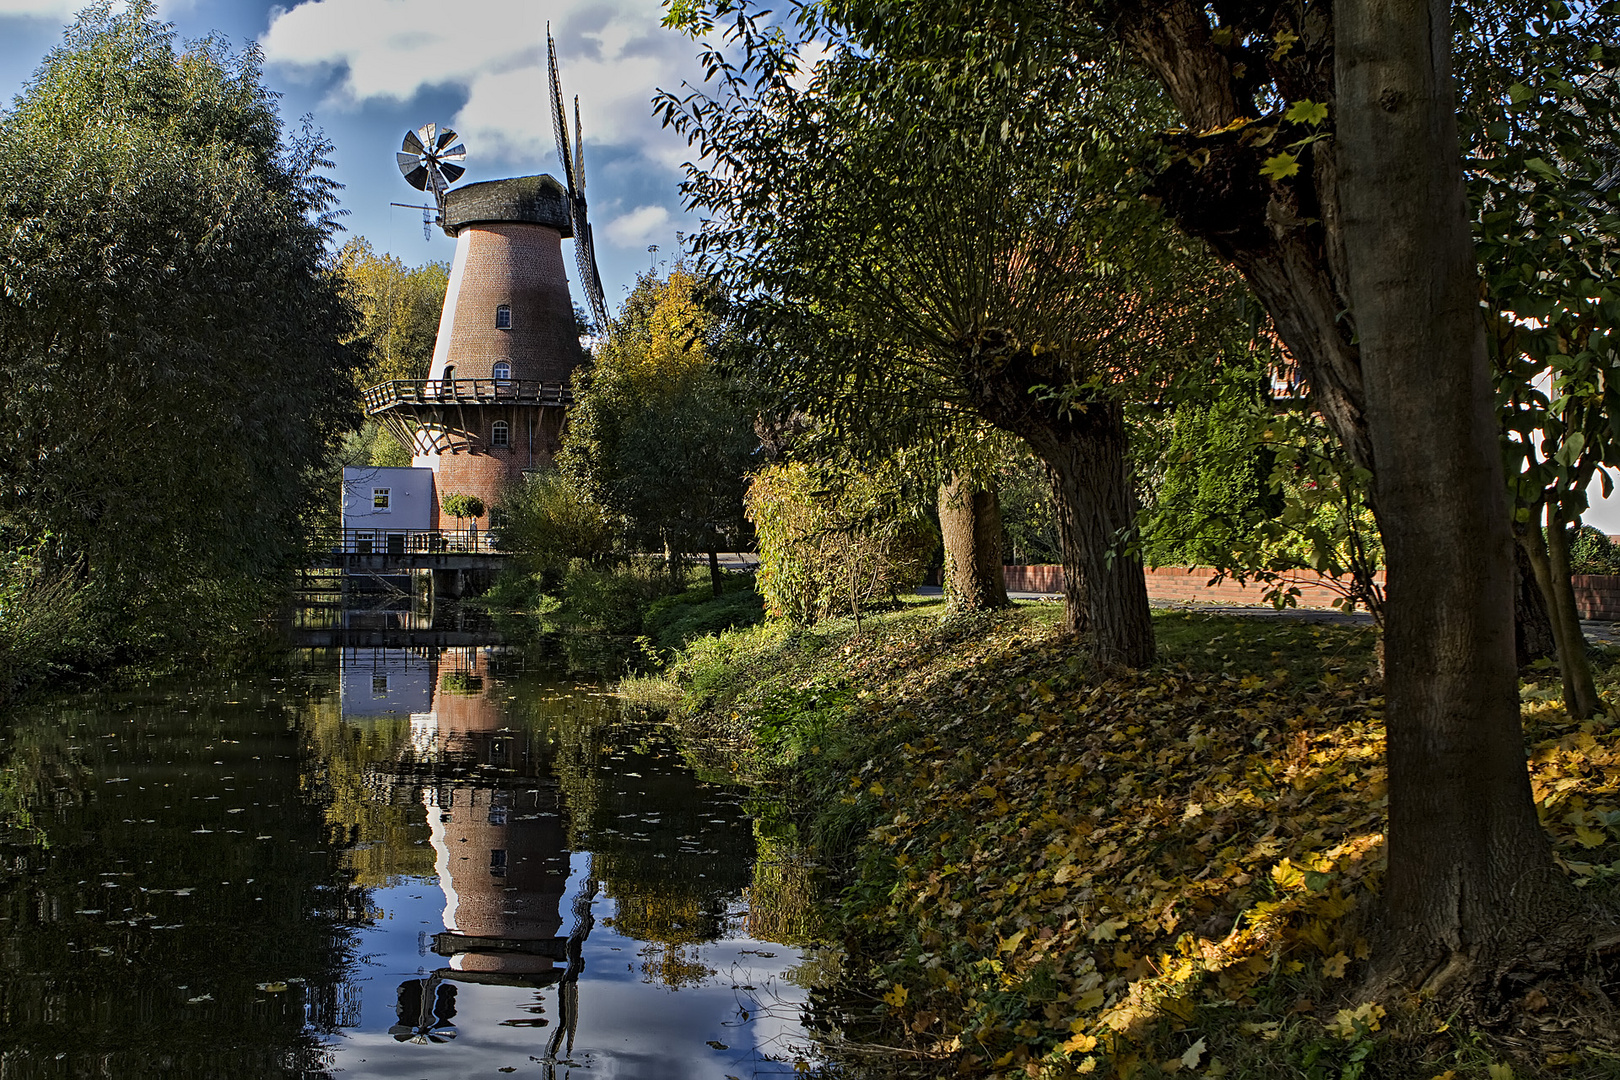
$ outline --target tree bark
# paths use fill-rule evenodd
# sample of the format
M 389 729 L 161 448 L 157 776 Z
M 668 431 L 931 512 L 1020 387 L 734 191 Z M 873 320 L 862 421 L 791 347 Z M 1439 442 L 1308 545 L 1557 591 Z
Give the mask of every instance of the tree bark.
M 1515 643 L 1516 663 L 1521 670 L 1538 660 L 1556 658 L 1557 645 L 1545 598 L 1538 583 L 1537 575 L 1521 536 L 1515 546 Z
M 1118 548 L 1117 539 L 1134 527 L 1137 507 L 1126 457 L 1127 439 L 1122 404 L 1104 397 L 1062 402 L 1040 388 L 1064 385 L 1067 380 L 1061 357 L 1048 350 L 1039 354 L 1001 331 L 988 331 L 962 346 L 961 374 L 974 408 L 990 423 L 1023 439 L 1046 466 L 1053 487 L 1065 584 L 1065 626 L 1073 632 L 1088 634 L 1091 657 L 1101 666 L 1140 668 L 1154 663 L 1156 650 L 1141 558 Z
M 719 564 L 717 550 L 711 548 L 708 552 L 708 560 L 711 579 L 712 595 L 718 597 L 722 595 L 723 589 L 723 577 Z
M 1570 715 L 1585 720 L 1604 708 L 1598 695 L 1586 651 L 1587 645 L 1581 626 L 1571 578 L 1567 526 L 1550 501 L 1547 510 L 1547 529 L 1545 540 L 1547 571 L 1544 587 L 1549 612 L 1557 637 L 1566 708 Z
M 956 473 L 939 490 L 939 512 L 944 552 L 944 580 L 946 597 L 952 608 L 959 611 L 980 611 L 1007 607 L 1010 603 L 1006 590 L 1002 554 L 1002 527 L 998 494 L 994 486 L 980 486 L 964 474 Z
M 1334 5 L 1338 184 L 1351 307 L 1359 340 L 1378 517 L 1387 556 L 1386 721 L 1389 770 L 1388 874 L 1383 888 L 1387 925 L 1375 967 L 1381 978 L 1439 987 L 1455 980 L 1483 988 L 1524 939 L 1550 930 L 1549 902 L 1569 889 L 1536 818 L 1522 742 L 1512 630 L 1512 543 L 1455 119 L 1450 62 L 1450 12 L 1447 0 L 1340 0 Z

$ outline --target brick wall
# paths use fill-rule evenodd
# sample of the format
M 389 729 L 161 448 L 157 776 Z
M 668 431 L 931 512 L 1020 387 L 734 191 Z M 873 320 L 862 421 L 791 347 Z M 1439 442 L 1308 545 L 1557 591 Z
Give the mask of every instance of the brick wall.
M 1150 599 L 1175 602 L 1210 602 L 1236 604 L 1264 604 L 1265 586 L 1252 584 L 1245 586 L 1229 580 L 1213 585 L 1206 584 L 1214 572 L 1207 568 L 1161 567 L 1146 570 L 1147 588 Z M 1620 575 L 1575 575 L 1573 581 L 1577 608 L 1582 619 L 1602 621 L 1620 621 Z M 1063 584 L 1062 567 L 1054 565 L 1010 565 L 1005 567 L 1007 589 L 1011 592 L 1061 593 Z M 1297 604 L 1301 608 L 1329 608 L 1339 594 L 1319 583 L 1322 576 L 1306 570 L 1290 575 L 1290 581 L 1301 589 Z M 1381 571 L 1376 578 L 1382 585 L 1384 577 Z
M 1214 572 L 1207 568 L 1161 567 L 1146 569 L 1147 590 L 1151 600 L 1174 602 L 1192 602 L 1258 605 L 1266 603 L 1264 596 L 1270 586 L 1252 583 L 1245 586 L 1231 580 L 1208 584 Z M 1058 593 L 1063 589 L 1062 567 L 1053 565 L 1005 566 L 1008 591 Z M 1312 571 L 1300 571 L 1286 576 L 1290 585 L 1300 589 L 1297 606 L 1304 608 L 1330 608 L 1341 594 L 1322 583 L 1323 576 Z M 1616 603 L 1620 606 L 1620 578 L 1616 578 Z
M 521 222 L 482 222 L 464 227 L 459 234 L 450 283 L 438 333 L 430 378 L 444 378 L 447 367 L 453 366 L 455 378 L 491 378 L 494 363 L 503 359 L 512 365 L 511 378 L 559 382 L 568 380 L 579 359 L 578 340 L 561 248 L 561 234 L 556 228 Z M 506 330 L 496 327 L 496 308 L 503 305 L 510 307 L 511 325 Z
M 1620 620 L 1620 575 L 1575 575 L 1573 581 L 1577 608 L 1582 618 L 1592 620 Z

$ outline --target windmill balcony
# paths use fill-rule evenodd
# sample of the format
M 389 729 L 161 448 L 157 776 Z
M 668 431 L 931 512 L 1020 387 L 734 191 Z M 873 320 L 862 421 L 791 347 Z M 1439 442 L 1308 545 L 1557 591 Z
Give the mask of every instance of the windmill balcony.
M 570 384 L 535 380 L 482 378 L 478 379 L 426 380 L 395 380 L 371 387 L 363 394 L 367 415 L 375 415 L 400 406 L 431 406 L 453 404 L 534 404 L 565 406 L 573 404 Z

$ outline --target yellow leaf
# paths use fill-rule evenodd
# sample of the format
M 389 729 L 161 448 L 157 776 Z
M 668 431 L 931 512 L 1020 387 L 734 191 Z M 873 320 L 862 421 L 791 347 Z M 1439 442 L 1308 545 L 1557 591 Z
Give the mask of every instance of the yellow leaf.
M 1059 1049 L 1066 1053 L 1076 1053 L 1087 1052 L 1095 1048 L 1098 1043 L 1098 1039 L 1088 1034 L 1081 1033 L 1075 1035 L 1060 1045 Z
M 1487 1072 L 1491 1080 L 1515 1080 L 1515 1073 L 1510 1064 L 1491 1064 L 1487 1066 Z
M 1117 932 L 1129 925 L 1126 919 L 1111 919 L 1096 925 L 1087 935 L 1088 939 L 1095 942 L 1116 940 Z
M 1095 988 L 1084 993 L 1077 998 L 1074 1003 L 1076 1008 L 1082 1011 L 1096 1010 L 1105 1002 L 1105 992 L 1099 988 Z
M 1582 846 L 1589 849 L 1602 845 L 1606 840 L 1604 833 L 1589 826 L 1581 825 L 1574 830 L 1575 837 Z
M 893 1008 L 898 1008 L 904 1005 L 908 996 L 908 991 L 906 987 L 896 983 L 882 996 L 882 1000 Z
M 1343 978 L 1349 959 L 1345 952 L 1340 951 L 1323 964 L 1323 974 L 1330 978 Z
M 1281 180 L 1296 175 L 1299 171 L 1299 163 L 1297 158 L 1291 153 L 1284 151 L 1265 160 L 1260 170 L 1262 175 L 1273 180 Z
M 874 782 L 868 787 L 868 792 L 874 796 L 882 796 L 885 790 L 881 782 Z

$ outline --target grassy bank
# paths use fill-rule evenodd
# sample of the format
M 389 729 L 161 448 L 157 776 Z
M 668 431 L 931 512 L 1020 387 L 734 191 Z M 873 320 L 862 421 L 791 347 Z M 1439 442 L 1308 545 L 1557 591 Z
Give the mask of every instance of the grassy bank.
M 797 630 L 775 623 L 694 642 L 664 680 L 635 680 L 625 689 L 645 706 L 667 708 L 710 755 L 740 773 L 786 787 L 837 899 L 830 916 L 849 952 L 839 1008 L 823 1017 L 846 1040 L 876 1048 L 896 1074 L 1310 1077 L 1620 1077 L 1613 1013 L 1596 966 L 1589 980 L 1519 989 L 1499 1027 L 1479 1032 L 1418 1002 L 1356 999 L 1383 867 L 1384 783 L 1381 711 L 1370 630 L 1218 615 L 1164 613 L 1157 621 L 1163 662 L 1150 671 L 1100 679 L 1059 635 L 1055 607 L 1027 606 L 1001 616 L 942 620 L 938 606 L 915 605 L 864 623 Z M 1527 686 L 1525 712 L 1536 795 L 1567 872 L 1591 895 L 1612 897 L 1620 874 L 1620 740 L 1607 720 L 1572 724 L 1558 708 L 1556 679 Z

